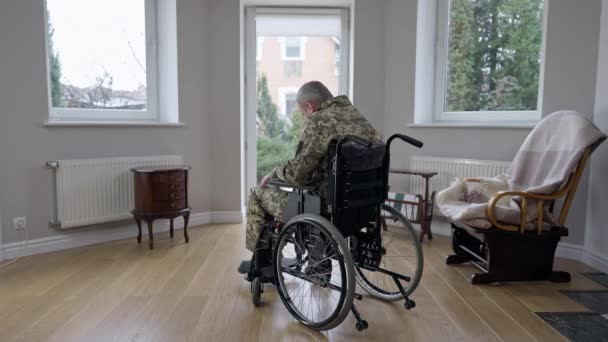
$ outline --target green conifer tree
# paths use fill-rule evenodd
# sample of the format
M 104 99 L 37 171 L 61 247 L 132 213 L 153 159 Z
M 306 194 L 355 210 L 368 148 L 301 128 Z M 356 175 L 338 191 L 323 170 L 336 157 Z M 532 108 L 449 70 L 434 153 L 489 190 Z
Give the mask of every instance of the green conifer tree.
M 48 33 L 48 39 L 47 37 L 48 45 L 49 67 L 50 79 L 52 107 L 63 107 L 63 99 L 64 91 L 63 86 L 61 83 L 61 64 L 58 53 L 54 51 L 53 37 L 54 33 L 54 29 L 49 19 L 47 25 Z M 47 18 L 49 18 L 48 11 L 47 13 Z

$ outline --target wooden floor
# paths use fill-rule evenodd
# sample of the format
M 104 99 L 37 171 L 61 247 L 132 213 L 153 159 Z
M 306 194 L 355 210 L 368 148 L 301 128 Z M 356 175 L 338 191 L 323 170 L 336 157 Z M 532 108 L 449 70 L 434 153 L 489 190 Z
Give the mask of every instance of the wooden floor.
M 558 267 L 574 273 L 571 284 L 531 284 L 492 286 L 472 286 L 467 279 L 476 271 L 471 266 L 447 267 L 443 260 L 450 251 L 449 239 L 438 237 L 424 244 L 425 260 L 423 280 L 413 296 L 418 306 L 410 312 L 404 310 L 402 303 L 385 303 L 367 297 L 357 306 L 370 325 L 367 331 L 357 333 L 352 315 L 338 328 L 324 333 L 308 330 L 293 320 L 281 302 L 274 288 L 267 287 L 263 296 L 264 306 L 256 309 L 252 306 L 248 283 L 236 271 L 239 260 L 249 255 L 244 249 L 244 228 L 240 225 L 215 225 L 192 228 L 190 244 L 184 244 L 181 231 L 176 232 L 176 238 L 172 241 L 164 234 L 158 234 L 154 251 L 147 250 L 147 244 L 138 245 L 134 239 L 80 248 L 25 258 L 0 270 L 0 341 L 284 341 L 326 340 L 339 341 L 365 340 L 404 341 L 557 341 L 566 340 L 533 313 L 540 311 L 588 311 L 557 291 L 561 289 L 590 289 L 602 287 L 578 274 L 592 269 L 582 264 L 567 260 L 558 260 Z

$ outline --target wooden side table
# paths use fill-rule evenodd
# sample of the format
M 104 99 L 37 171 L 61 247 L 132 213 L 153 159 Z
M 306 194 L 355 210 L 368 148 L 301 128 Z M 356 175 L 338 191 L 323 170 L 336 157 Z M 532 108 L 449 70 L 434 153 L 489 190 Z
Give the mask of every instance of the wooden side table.
M 418 193 L 417 195 L 420 199 L 418 206 L 418 214 L 416 220 L 411 222 L 420 224 L 421 229 L 420 240 L 422 242 L 425 234 L 429 238 L 427 239 L 432 240 L 431 224 L 432 220 L 435 197 L 436 192 L 429 193 L 429 179 L 438 174 L 435 172 L 420 172 L 401 169 L 390 169 L 389 172 L 395 174 L 419 176 L 423 178 L 425 183 L 425 187 L 424 197 Z M 393 202 L 413 205 L 417 204 L 414 202 L 402 201 L 389 199 L 386 201 Z
M 142 234 L 141 221 L 144 220 L 147 222 L 149 237 L 149 248 L 153 250 L 153 221 L 157 219 L 170 219 L 170 235 L 173 239 L 174 231 L 174 226 L 173 221 L 176 217 L 183 216 L 184 220 L 184 235 L 186 243 L 190 240 L 187 231 L 187 227 L 191 209 L 188 204 L 188 176 L 189 166 L 181 166 L 179 167 L 151 167 L 135 168 L 131 170 L 134 174 L 134 184 L 135 208 L 132 212 L 138 226 L 138 231 L 137 242 L 141 243 Z

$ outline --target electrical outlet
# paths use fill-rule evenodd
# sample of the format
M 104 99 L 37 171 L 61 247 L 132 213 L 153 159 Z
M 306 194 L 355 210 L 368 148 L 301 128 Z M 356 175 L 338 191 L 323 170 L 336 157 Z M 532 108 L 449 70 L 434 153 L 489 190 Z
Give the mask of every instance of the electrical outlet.
M 13 218 L 13 226 L 15 230 L 21 230 L 26 229 L 27 224 L 26 217 L 17 217 Z

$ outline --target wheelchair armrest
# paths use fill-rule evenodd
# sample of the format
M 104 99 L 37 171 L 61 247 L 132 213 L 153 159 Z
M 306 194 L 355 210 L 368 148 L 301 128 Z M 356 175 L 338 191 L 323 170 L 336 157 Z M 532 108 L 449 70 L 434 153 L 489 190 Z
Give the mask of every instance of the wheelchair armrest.
M 316 186 L 295 186 L 282 181 L 277 179 L 272 179 L 266 184 L 280 187 L 291 188 L 301 190 L 312 191 L 316 190 Z

